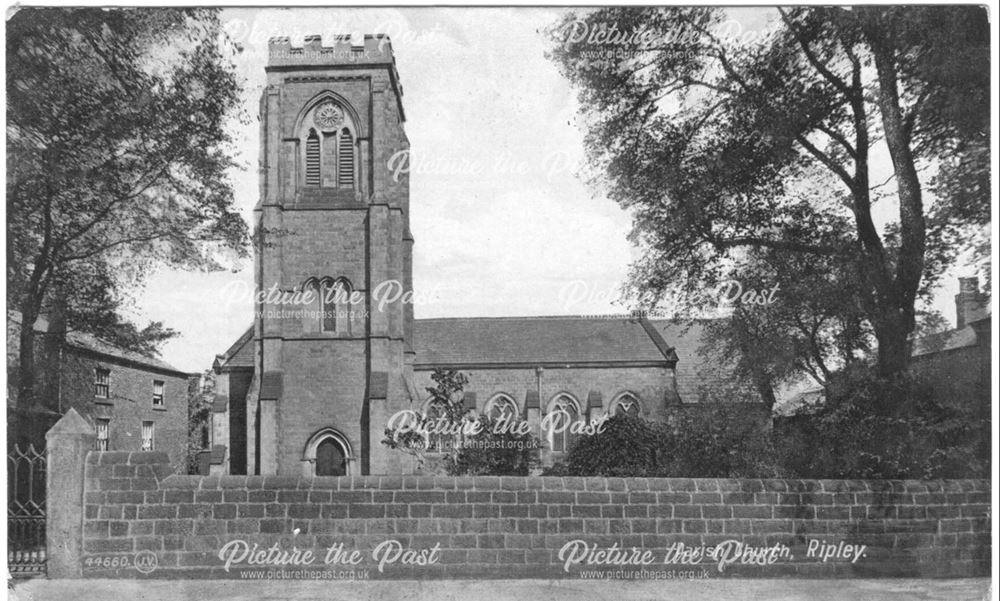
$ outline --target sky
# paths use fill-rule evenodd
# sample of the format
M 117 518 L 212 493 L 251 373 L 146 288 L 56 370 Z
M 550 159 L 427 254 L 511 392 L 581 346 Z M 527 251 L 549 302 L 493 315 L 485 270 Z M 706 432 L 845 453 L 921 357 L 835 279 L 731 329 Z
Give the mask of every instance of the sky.
M 236 64 L 245 80 L 244 105 L 249 114 L 256 115 L 267 58 L 267 38 L 286 35 L 298 46 L 305 35 L 322 34 L 325 43 L 334 35 L 352 32 L 390 34 L 404 92 L 405 126 L 411 145 L 411 227 L 415 240 L 413 263 L 416 318 L 521 315 L 583 315 L 627 312 L 629 307 L 619 303 L 620 287 L 638 251 L 627 241 L 631 217 L 614 202 L 594 192 L 581 178 L 584 132 L 578 121 L 575 93 L 544 54 L 550 44 L 541 32 L 559 18 L 561 9 L 524 8 L 272 9 L 224 9 L 222 16 L 227 32 L 245 47 Z M 162 359 L 180 369 L 193 372 L 208 369 L 216 354 L 224 352 L 251 324 L 253 307 L 248 297 L 233 291 L 253 289 L 252 261 L 248 260 L 231 271 L 203 273 L 162 269 L 151 274 L 130 312 L 140 323 L 158 319 L 181 333 L 162 347 Z M 257 198 L 258 123 L 232 128 L 244 170 L 232 175 L 238 205 L 249 224 Z M 759 9 L 730 9 L 735 26 L 751 32 L 767 26 L 768 13 Z M 952 277 L 933 303 L 953 320 L 952 297 L 958 290 Z

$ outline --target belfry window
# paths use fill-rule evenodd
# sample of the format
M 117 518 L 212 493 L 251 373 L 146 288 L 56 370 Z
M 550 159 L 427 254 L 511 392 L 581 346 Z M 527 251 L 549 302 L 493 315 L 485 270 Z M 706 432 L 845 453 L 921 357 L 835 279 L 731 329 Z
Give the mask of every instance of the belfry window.
M 320 146 L 320 140 L 315 130 L 311 130 L 306 141 L 306 159 L 305 182 L 307 186 L 320 186 L 321 162 L 320 157 L 321 153 Z
M 338 146 L 338 187 L 351 188 L 354 184 L 354 153 L 353 138 L 350 132 L 347 128 L 343 128 L 339 135 Z
M 321 102 L 308 112 L 298 131 L 301 153 L 297 159 L 297 170 L 300 175 L 299 185 L 326 189 L 335 188 L 351 190 L 355 187 L 359 165 L 357 144 L 359 136 L 357 129 L 357 125 L 344 107 L 330 98 Z

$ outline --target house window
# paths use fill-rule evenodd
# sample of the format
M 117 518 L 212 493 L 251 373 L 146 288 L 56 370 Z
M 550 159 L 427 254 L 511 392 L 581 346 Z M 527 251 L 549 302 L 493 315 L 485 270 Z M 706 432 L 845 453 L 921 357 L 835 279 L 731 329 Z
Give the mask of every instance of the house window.
M 152 403 L 154 407 L 164 407 L 164 381 L 154 380 L 153 383 L 153 390 Z
M 150 421 L 143 421 L 141 429 L 141 451 L 150 451 L 154 450 L 154 422 Z
M 110 419 L 97 419 L 96 422 L 97 448 L 98 451 L 109 451 L 109 443 Z
M 110 370 L 103 368 L 95 368 L 95 397 L 104 399 L 109 398 L 110 390 Z

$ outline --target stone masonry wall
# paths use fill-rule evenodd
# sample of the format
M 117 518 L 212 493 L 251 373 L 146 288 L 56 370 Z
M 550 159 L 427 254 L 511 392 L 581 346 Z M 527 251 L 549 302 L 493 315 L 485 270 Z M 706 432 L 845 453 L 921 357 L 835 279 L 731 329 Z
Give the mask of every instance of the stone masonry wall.
M 960 577 L 990 573 L 990 486 L 988 481 L 878 481 L 395 476 L 328 478 L 273 476 L 172 476 L 165 453 L 90 452 L 85 467 L 82 567 L 84 577 L 180 577 L 241 578 L 240 571 L 312 569 L 310 578 L 323 578 L 322 570 L 362 570 L 369 578 L 579 578 L 586 571 L 645 570 L 648 576 L 710 578 L 734 576 L 863 577 Z M 267 566 L 235 561 L 227 571 L 218 553 L 226 544 L 240 552 L 238 540 L 246 541 L 249 556 L 264 560 L 267 553 L 312 551 L 314 562 L 303 565 Z M 583 545 L 648 553 L 652 563 L 627 566 L 574 563 L 564 570 L 566 555 L 583 554 Z M 331 548 L 358 552 L 356 565 L 323 564 Z M 432 565 L 404 565 L 404 559 L 419 563 L 421 556 Z M 663 563 L 669 554 L 681 562 Z

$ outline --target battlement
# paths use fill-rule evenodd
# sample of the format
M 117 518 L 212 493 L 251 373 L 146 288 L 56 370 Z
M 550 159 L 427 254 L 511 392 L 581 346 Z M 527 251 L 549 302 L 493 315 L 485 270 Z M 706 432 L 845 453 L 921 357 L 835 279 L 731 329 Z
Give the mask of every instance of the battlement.
M 293 47 L 289 37 L 273 37 L 268 42 L 269 55 L 268 68 L 297 67 L 379 64 L 394 64 L 394 56 L 389 36 L 384 34 L 367 34 L 363 36 L 345 34 L 332 36 L 331 45 L 324 45 L 321 35 L 310 35 L 305 37 L 302 47 Z

